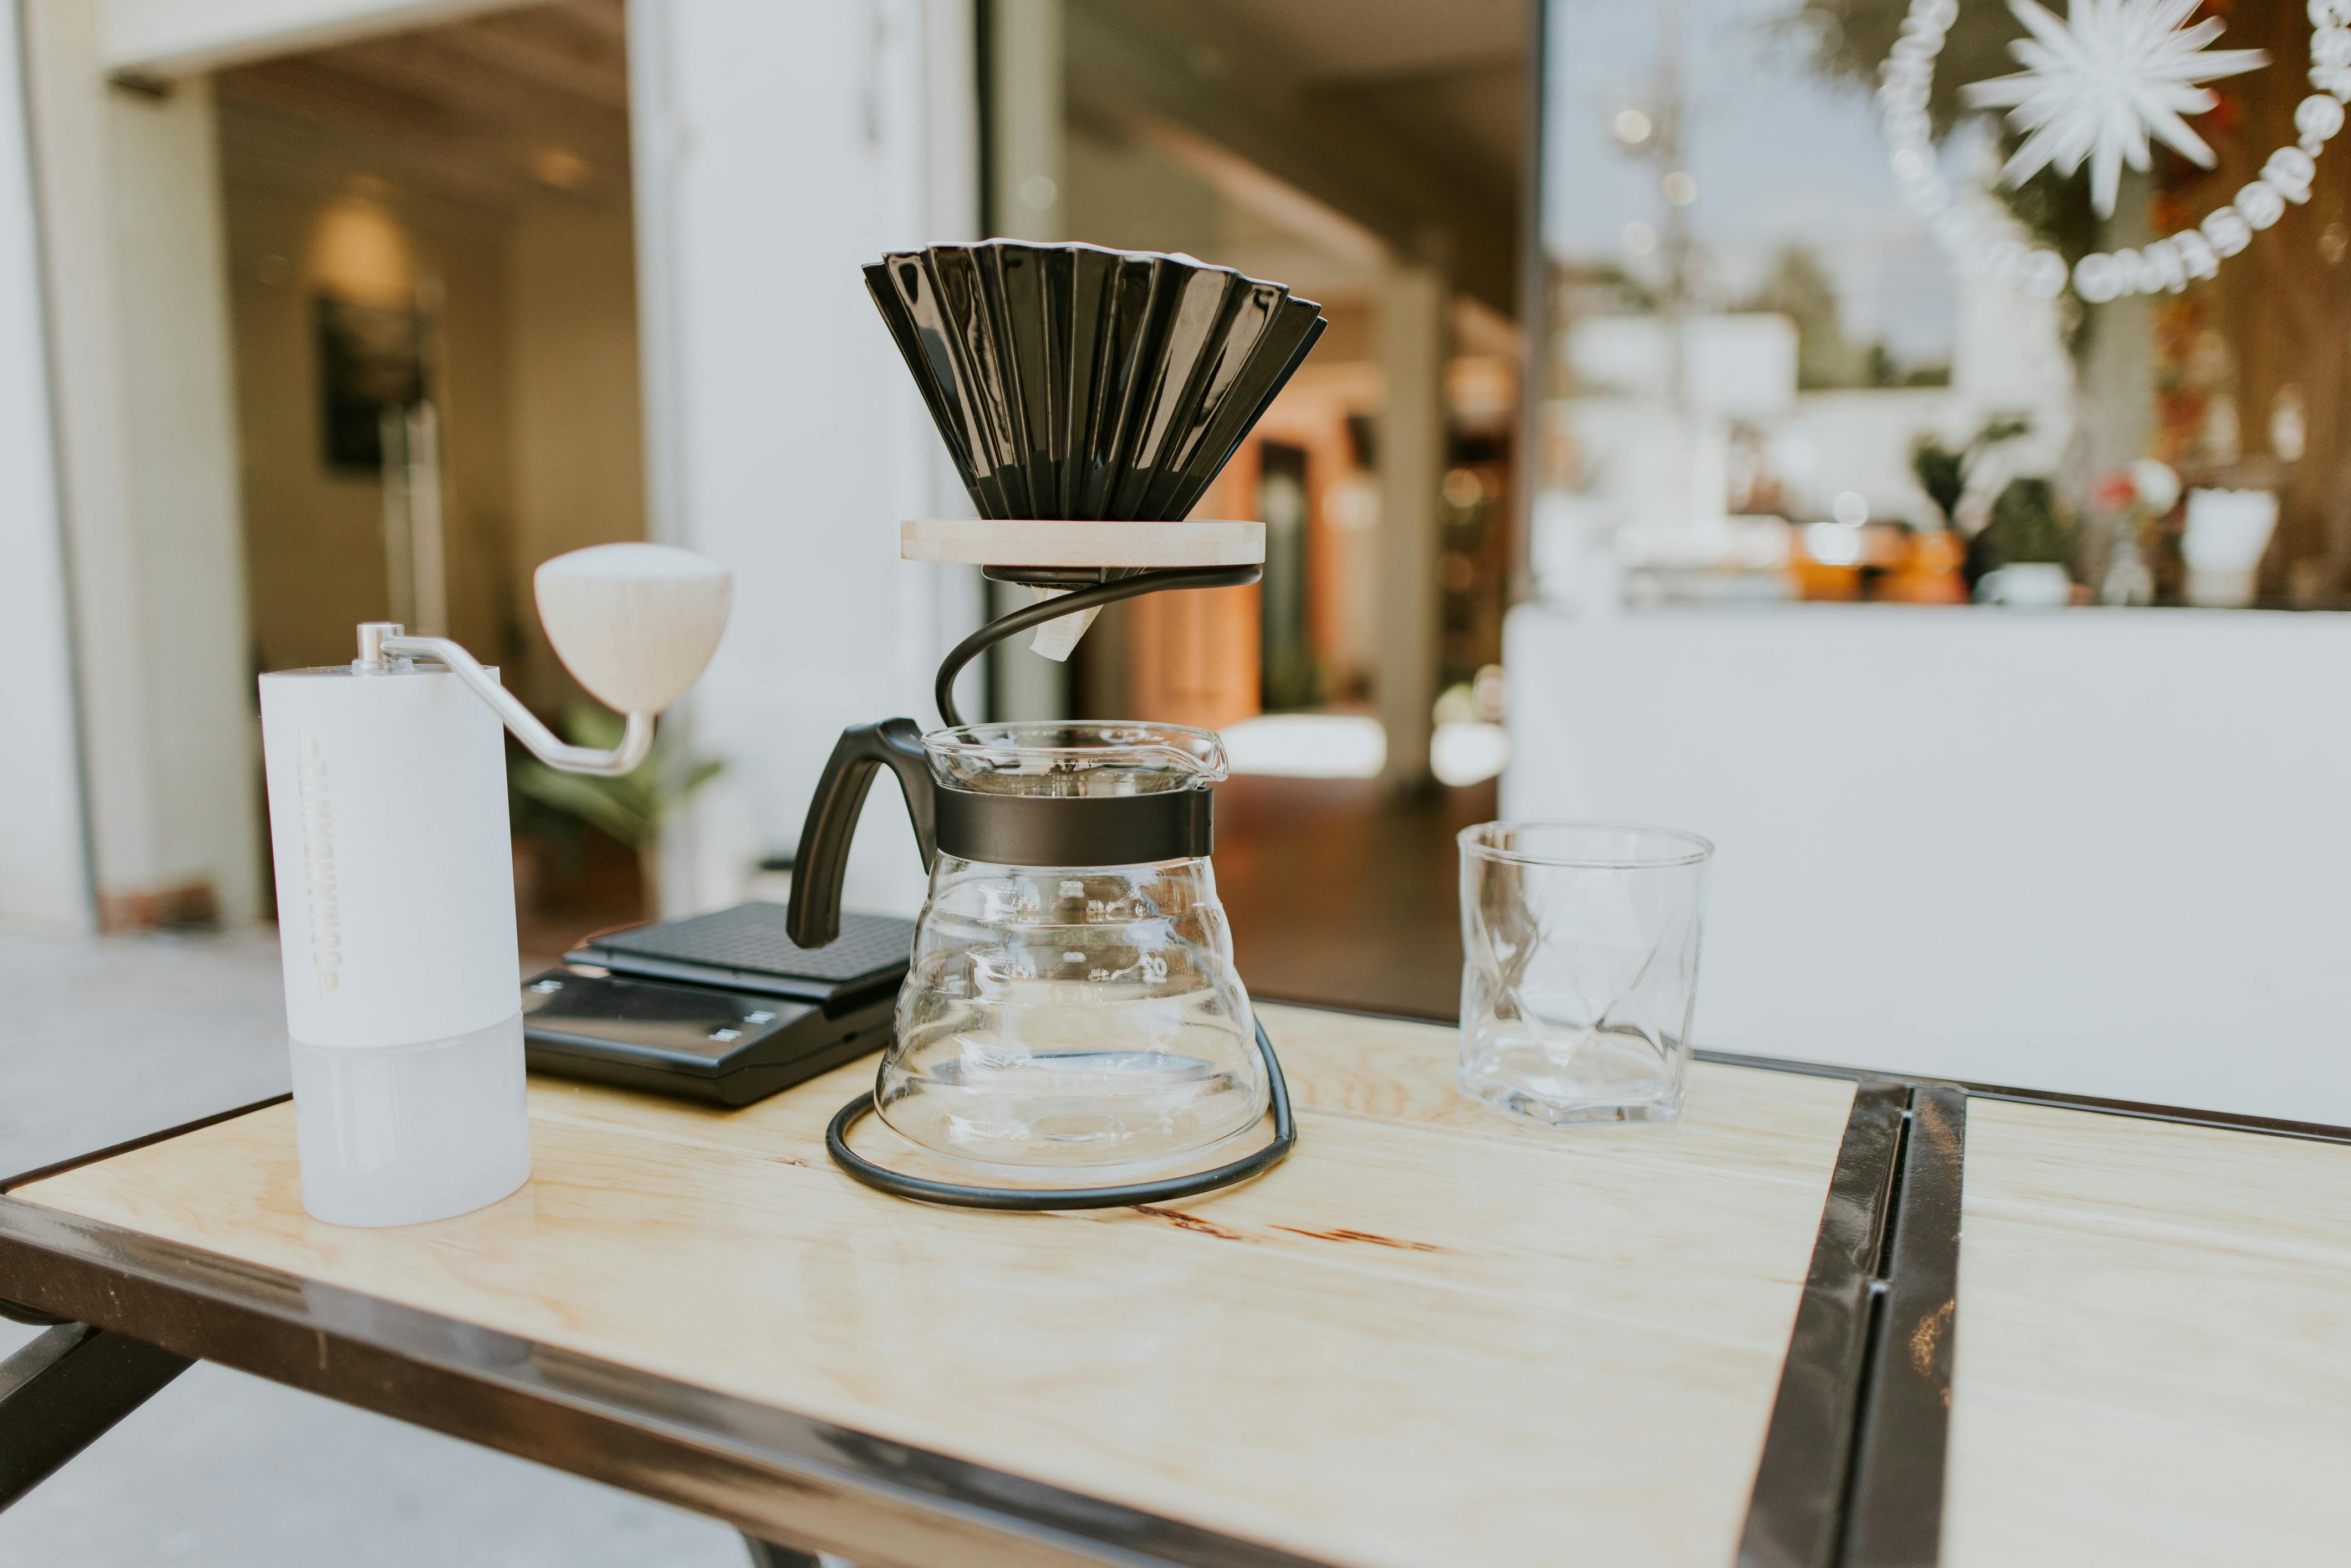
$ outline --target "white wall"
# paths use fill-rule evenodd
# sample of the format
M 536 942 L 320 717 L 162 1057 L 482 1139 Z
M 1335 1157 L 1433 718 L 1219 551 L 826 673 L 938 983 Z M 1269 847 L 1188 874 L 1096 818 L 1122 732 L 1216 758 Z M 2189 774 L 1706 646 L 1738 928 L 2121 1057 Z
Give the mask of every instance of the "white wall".
M 53 340 L 91 839 L 99 904 L 134 913 L 147 898 L 204 884 L 227 920 L 249 919 L 259 904 L 256 784 L 250 761 L 253 698 L 246 653 L 216 163 L 210 95 L 199 82 L 158 99 L 108 89 L 98 62 L 97 11 L 84 0 L 28 0 L 26 26 Z
M 928 679 L 938 657 L 977 615 L 974 574 L 896 561 L 897 519 L 960 511 L 966 504 L 857 271 L 888 247 L 975 234 L 977 161 L 969 0 L 852 0 L 820 5 L 721 5 L 637 0 L 630 13 L 652 531 L 727 559 L 738 572 L 737 623 L 688 715 L 696 747 L 733 762 L 671 864 L 700 871 L 678 902 L 710 903 L 761 852 L 795 844 L 803 805 L 840 727 L 893 713 L 929 720 Z M 134 896 L 190 874 L 209 877 L 233 919 L 253 908 L 257 869 L 249 771 L 229 765 L 251 685 L 242 653 L 233 434 L 228 429 L 217 201 L 207 95 L 185 84 L 160 102 L 109 91 L 104 72 L 126 67 L 160 71 L 486 6 L 406 5 L 367 0 L 27 0 L 50 275 L 89 806 L 99 893 Z M 911 908 L 921 882 L 899 807 L 877 794 L 876 821 L 852 866 L 852 906 Z M 35 803 L 50 843 L 76 841 L 84 824 L 63 798 Z M 0 258 L 30 223 L 22 203 L 0 212 Z M 43 570 L 40 540 L 11 521 L 7 547 Z M 183 486 L 138 467 L 150 454 L 187 466 Z M 39 471 L 26 467 L 34 509 L 37 528 Z
M 1835 606 L 1635 612 L 1598 621 L 1531 606 L 1514 611 L 1507 630 L 1513 759 L 1502 785 L 1505 816 L 1628 819 L 1692 829 L 1719 844 L 1695 1031 L 1702 1046 L 2306 1120 L 2351 1124 L 2351 730 L 2341 719 L 2351 617 L 2194 611 L 2051 612 Z
M 0 619 L 15 649 L 0 687 L 0 736 L 7 737 L 0 776 L 0 922 L 63 933 L 88 929 L 95 920 L 83 816 L 68 601 L 49 392 L 37 233 L 15 5 L 0 13 Z
M 247 919 L 258 909 L 259 874 L 251 685 L 242 591 L 217 168 L 211 98 L 202 81 L 183 82 L 162 99 L 110 89 L 107 74 L 123 68 L 156 75 L 487 5 L 412 0 L 16 0 L 0 24 L 0 618 L 22 653 L 0 695 L 0 728 L 11 740 L 0 787 L 0 919 L 63 930 L 87 929 L 106 911 L 135 920 L 155 897 L 205 887 L 225 919 Z
M 683 0 L 635 0 L 630 24 L 653 536 L 724 559 L 737 573 L 735 621 L 711 670 L 689 700 L 695 747 L 731 763 L 696 810 L 689 852 L 668 856 L 701 884 L 665 890 L 674 904 L 709 904 L 739 896 L 735 881 L 762 852 L 793 847 L 815 779 L 842 727 L 901 714 L 935 724 L 927 688 L 938 658 L 977 615 L 970 575 L 897 560 L 896 523 L 904 517 L 956 514 L 967 506 L 910 379 L 865 292 L 859 268 L 888 248 L 973 233 L 975 177 L 968 5 L 958 0 L 860 0 L 841 4 L 713 6 Z M 877 789 L 850 873 L 849 907 L 912 910 L 923 886 L 903 810 L 886 784 Z
M 551 710 L 577 693 L 538 625 L 530 578 L 538 563 L 567 551 L 602 543 L 643 538 L 645 532 L 645 473 L 634 247 L 630 212 L 619 203 L 592 206 L 545 202 L 521 213 L 507 242 L 513 515 L 512 580 L 519 602 L 513 612 L 531 647 L 526 663 L 527 699 Z
M 554 656 L 541 645 L 519 654 L 507 638 L 518 617 L 535 630 L 528 578 L 539 556 L 521 559 L 519 426 L 538 402 L 521 394 L 526 352 L 560 357 L 572 339 L 630 329 L 633 298 L 593 300 L 559 278 L 517 272 L 507 213 L 412 186 L 356 187 L 331 149 L 302 165 L 252 150 L 257 138 L 232 128 L 224 141 L 230 281 L 250 647 L 261 669 L 279 671 L 349 660 L 355 624 L 392 611 L 381 473 L 329 466 L 324 450 L 314 303 L 319 293 L 402 308 L 413 304 L 421 282 L 432 298 L 434 393 L 440 405 L 447 633 L 505 668 L 507 682 L 533 703 L 566 688 L 542 679 Z M 642 507 L 638 470 L 625 462 L 636 444 L 634 360 L 597 378 L 572 355 L 559 393 L 575 413 L 601 397 L 626 409 L 619 453 L 610 429 L 590 429 L 570 449 L 582 476 L 617 481 L 588 513 Z M 578 311 L 547 340 L 511 329 L 526 287 Z M 604 252 L 618 249 L 624 283 L 630 238 L 625 209 L 606 215 Z
M 111 622 L 85 627 L 94 637 L 137 636 L 144 667 L 144 712 L 155 767 L 147 807 L 153 818 L 156 862 L 144 874 L 126 875 L 100 862 L 102 885 L 212 885 L 224 921 L 242 924 L 259 913 L 258 716 L 248 638 L 220 173 L 210 83 L 195 80 L 161 101 L 115 91 L 108 95 L 108 195 L 114 257 L 124 503 L 135 553 L 135 604 L 114 609 L 137 616 L 135 630 Z

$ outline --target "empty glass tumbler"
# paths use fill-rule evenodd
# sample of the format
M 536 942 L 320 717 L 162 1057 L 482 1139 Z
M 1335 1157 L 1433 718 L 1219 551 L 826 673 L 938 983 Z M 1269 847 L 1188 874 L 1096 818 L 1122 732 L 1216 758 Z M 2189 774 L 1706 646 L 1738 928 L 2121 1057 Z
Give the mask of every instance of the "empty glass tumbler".
M 1498 822 L 1469 827 L 1459 835 L 1464 959 L 1459 1082 L 1464 1092 L 1516 1113 L 1550 1124 L 1676 1120 L 1687 1091 L 1710 843 L 1694 834 L 1661 828 L 1611 823 Z

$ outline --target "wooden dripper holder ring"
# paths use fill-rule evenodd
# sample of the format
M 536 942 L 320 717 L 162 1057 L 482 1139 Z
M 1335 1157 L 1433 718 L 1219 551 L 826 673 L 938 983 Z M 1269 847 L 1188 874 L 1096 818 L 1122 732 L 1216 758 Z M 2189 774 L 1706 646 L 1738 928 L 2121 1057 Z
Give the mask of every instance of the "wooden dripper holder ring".
M 1264 528 L 1260 522 L 1223 520 L 1137 521 L 988 519 L 908 519 L 901 527 L 902 559 L 979 565 L 991 580 L 1021 583 L 1041 592 L 1038 602 L 997 617 L 957 644 L 940 666 L 934 692 L 941 719 L 950 728 L 962 725 L 951 690 L 962 670 L 990 645 L 1026 630 L 1079 615 L 1078 635 L 1104 604 L 1150 592 L 1247 584 L 1260 579 L 1264 556 Z M 1063 658 L 1077 638 L 1071 634 L 1056 655 Z

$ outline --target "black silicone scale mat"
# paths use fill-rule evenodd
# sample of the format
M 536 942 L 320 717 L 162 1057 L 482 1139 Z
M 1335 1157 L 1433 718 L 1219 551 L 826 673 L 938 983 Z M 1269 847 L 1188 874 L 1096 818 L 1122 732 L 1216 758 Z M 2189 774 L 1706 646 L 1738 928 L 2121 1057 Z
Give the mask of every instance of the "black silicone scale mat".
M 753 901 L 730 909 L 614 933 L 593 943 L 587 951 L 596 963 L 625 970 L 631 959 L 653 959 L 664 969 L 681 965 L 817 980 L 842 987 L 902 970 L 910 959 L 913 923 L 898 918 L 853 915 L 843 915 L 839 939 L 820 949 L 802 949 L 786 936 L 787 905 Z

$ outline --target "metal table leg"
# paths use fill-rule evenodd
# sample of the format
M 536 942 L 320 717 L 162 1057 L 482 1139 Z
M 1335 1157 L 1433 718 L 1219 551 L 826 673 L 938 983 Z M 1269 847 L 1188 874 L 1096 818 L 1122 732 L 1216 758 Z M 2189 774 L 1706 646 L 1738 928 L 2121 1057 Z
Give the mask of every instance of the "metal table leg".
M 52 1328 L 0 1364 L 0 1510 L 8 1507 L 191 1365 L 191 1360 L 131 1338 L 75 1322 Z

